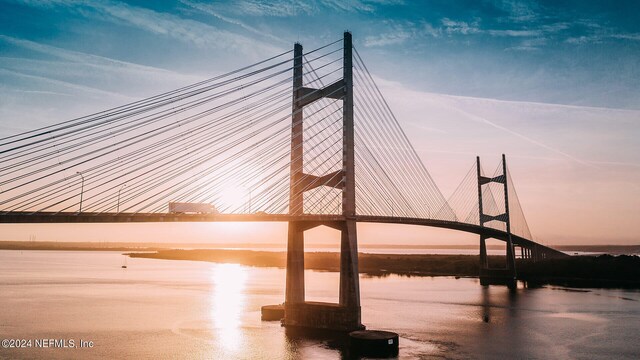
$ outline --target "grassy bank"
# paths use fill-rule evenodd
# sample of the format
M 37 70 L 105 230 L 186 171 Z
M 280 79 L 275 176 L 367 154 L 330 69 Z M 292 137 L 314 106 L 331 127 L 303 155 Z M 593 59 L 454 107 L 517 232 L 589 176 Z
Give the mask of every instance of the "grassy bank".
M 517 266 L 519 279 L 541 284 L 554 284 L 581 287 L 619 287 L 640 288 L 640 256 L 614 256 L 604 255 L 596 257 L 574 257 L 536 262 L 518 260 Z M 375 254 L 359 254 L 359 268 L 361 273 L 377 276 L 392 274 L 412 276 L 463 276 L 474 277 L 479 275 L 478 256 L 466 255 L 433 255 L 429 254 L 409 255 Z M 286 264 L 286 252 L 251 251 L 247 250 L 162 250 L 151 253 L 130 253 L 130 257 L 176 260 L 187 260 L 223 263 L 233 263 L 258 267 L 273 267 L 284 268 Z M 311 252 L 305 254 L 305 269 L 321 271 L 339 271 L 339 253 Z M 505 259 L 501 256 L 489 256 L 490 267 L 498 267 L 503 266 Z

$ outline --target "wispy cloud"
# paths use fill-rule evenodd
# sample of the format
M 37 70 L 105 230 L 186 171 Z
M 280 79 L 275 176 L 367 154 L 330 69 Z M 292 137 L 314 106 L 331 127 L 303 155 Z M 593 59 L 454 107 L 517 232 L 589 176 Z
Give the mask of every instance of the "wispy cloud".
M 583 35 L 579 36 L 575 36 L 569 37 L 565 39 L 565 43 L 572 44 L 577 44 L 577 45 L 590 43 L 594 43 L 601 42 L 601 37 L 599 36 L 592 35 L 588 36 L 586 35 Z
M 272 1 L 250 0 L 235 1 L 230 4 L 215 4 L 218 5 L 224 5 L 226 12 L 244 16 L 257 17 L 290 17 L 302 15 L 313 15 L 325 11 L 344 13 L 373 13 L 381 6 L 397 5 L 405 3 L 401 0 L 312 0 L 308 1 L 296 0 L 278 0 Z
M 444 18 L 441 20 L 443 27 L 443 31 L 448 34 L 459 34 L 466 35 L 473 34 L 481 32 L 478 21 L 473 21 L 475 22 L 470 23 L 463 21 L 458 21 L 452 20 L 448 18 Z
M 0 34 L 0 41 L 43 54 L 73 62 L 111 68 L 139 73 L 150 73 L 161 76 L 194 80 L 194 78 L 163 69 L 149 66 L 132 63 L 110 58 L 61 48 L 45 44 L 24 39 L 20 39 Z
M 253 48 L 261 48 L 268 51 L 272 49 L 240 35 L 235 34 L 189 19 L 183 19 L 174 15 L 158 12 L 143 8 L 131 6 L 119 3 L 103 2 L 92 2 L 89 6 L 95 7 L 95 9 L 143 30 L 153 33 L 192 43 L 201 47 L 241 48 L 246 51 Z
M 432 37 L 436 38 L 441 37 L 443 32 L 442 28 L 437 28 L 427 22 L 422 22 L 417 24 L 412 22 L 406 22 L 402 23 L 394 22 L 386 22 L 388 28 L 383 32 L 365 37 L 364 46 L 369 47 L 377 47 L 402 44 L 411 39 L 417 39 L 425 37 Z
M 322 2 L 324 6 L 328 7 L 330 9 L 340 11 L 355 12 L 353 11 L 362 12 L 374 12 L 374 7 L 367 3 L 363 1 L 353 0 L 349 1 L 339 0 L 323 0 Z
M 434 133 L 443 134 L 447 134 L 447 131 L 437 128 L 423 125 L 423 124 L 412 122 L 411 121 L 408 125 L 427 132 Z
M 404 43 L 404 42 L 412 37 L 412 34 L 408 32 L 401 29 L 397 29 L 399 30 L 388 32 L 373 36 L 367 36 L 364 40 L 364 46 L 368 47 L 383 46 L 398 44 Z
M 543 34 L 543 30 L 512 30 L 506 29 L 508 30 L 487 30 L 486 33 L 492 36 L 496 36 L 517 37 L 530 37 L 539 36 Z
M 586 166 L 597 167 L 591 163 L 578 158 L 566 152 L 562 151 L 544 143 L 501 125 L 495 123 L 483 117 L 471 113 L 451 105 L 451 109 L 465 116 L 469 119 L 477 122 L 485 124 L 508 133 L 532 144 L 560 155 L 575 162 Z
M 154 34 L 172 38 L 183 42 L 187 42 L 203 48 L 220 48 L 241 50 L 245 53 L 273 53 L 280 50 L 266 44 L 252 40 L 246 37 L 213 27 L 213 26 L 189 19 L 185 19 L 169 13 L 159 12 L 146 8 L 105 0 L 86 1 L 50 0 L 42 2 L 27 0 L 22 0 L 23 4 L 36 7 L 65 6 L 88 17 L 94 17 L 104 20 L 128 25 Z
M 533 51 L 540 50 L 541 47 L 547 43 L 547 39 L 542 37 L 540 38 L 526 39 L 521 41 L 519 45 L 505 49 L 506 50 L 529 51 Z
M 605 159 L 600 156 L 594 157 L 583 150 L 579 144 L 565 146 L 566 150 L 557 146 L 559 137 L 550 135 L 562 128 L 562 123 L 575 121 L 579 118 L 585 135 L 591 133 L 587 129 L 588 123 L 597 129 L 615 119 L 617 126 L 629 130 L 637 128 L 636 124 L 628 121 L 638 114 L 639 111 L 550 104 L 530 102 L 509 101 L 428 93 L 409 89 L 399 83 L 375 77 L 375 81 L 381 86 L 382 91 L 389 94 L 391 103 L 395 102 L 396 108 L 401 109 L 398 113 L 400 121 L 432 133 L 454 129 L 456 134 L 462 130 L 448 123 L 457 119 L 474 122 L 483 126 L 491 127 L 509 135 L 503 139 L 515 137 L 523 143 L 527 143 L 572 162 L 590 168 L 596 168 L 608 165 L 624 166 L 624 163 L 633 164 L 633 160 L 616 162 Z M 493 120 L 494 115 L 503 120 L 532 112 L 547 120 L 541 124 L 527 123 L 526 131 L 518 128 L 515 123 Z M 542 137 L 531 135 L 530 126 L 539 134 L 547 134 L 543 141 L 539 139 Z M 423 121 L 434 117 L 441 121 L 438 122 Z M 434 128 L 435 124 L 442 124 L 445 128 Z M 546 124 L 554 124 L 552 128 L 545 129 Z M 545 156 L 538 151 L 534 156 Z M 426 117 L 418 114 L 431 114 Z M 628 141 L 621 137 L 619 141 Z M 471 127 L 466 132 L 473 131 Z
M 240 0 L 231 5 L 236 14 L 243 14 L 246 16 L 258 16 L 281 17 L 288 17 L 305 14 L 309 15 L 315 12 L 317 8 L 313 3 L 309 3 L 302 1 L 284 1 L 280 0 L 267 2 L 250 0 Z
M 217 9 L 215 5 L 187 0 L 178 0 L 185 5 L 202 12 L 215 17 L 223 21 L 233 25 L 236 25 L 249 32 L 253 34 L 257 35 L 261 37 L 267 37 L 279 43 L 289 43 L 282 39 L 269 33 L 251 26 L 240 20 L 236 18 L 232 18 L 224 15 L 219 11 Z
M 614 34 L 610 36 L 611 38 L 622 39 L 638 41 L 640 41 L 640 33 L 632 33 L 628 34 Z
M 492 0 L 491 2 L 495 8 L 506 13 L 503 21 L 508 22 L 530 22 L 539 18 L 538 7 L 536 3 L 528 0 Z
M 132 99 L 151 95 L 163 90 L 167 90 L 186 85 L 202 79 L 198 76 L 193 76 L 167 70 L 61 48 L 37 42 L 0 35 L 0 43 L 5 49 L 16 48 L 16 54 L 24 53 L 21 49 L 28 50 L 27 54 L 37 54 L 32 57 L 0 57 L 0 69 L 8 78 L 2 81 L 12 85 L 8 89 L 14 88 L 18 90 L 29 91 L 33 94 L 50 95 L 48 92 L 62 93 L 60 89 L 70 90 L 66 94 L 72 94 L 79 103 L 88 99 L 109 98 L 108 103 L 128 102 Z M 15 93 L 11 96 L 21 96 Z
M 640 41 L 640 33 L 636 32 L 631 32 L 625 31 L 614 24 L 606 23 L 601 20 L 597 20 L 590 18 L 582 18 L 574 21 L 570 24 L 562 23 L 556 24 L 559 26 L 566 26 L 562 29 L 571 28 L 574 30 L 579 29 L 579 31 L 575 31 L 568 33 L 571 35 L 564 39 L 564 42 L 570 44 L 582 45 L 587 44 L 598 44 L 608 41 L 617 40 Z
M 570 28 L 567 22 L 563 22 L 527 27 L 520 25 L 516 28 L 508 29 L 487 29 L 482 27 L 479 18 L 472 22 L 445 18 L 440 19 L 440 26 L 434 26 L 430 23 L 425 21 L 419 22 L 393 22 L 387 21 L 387 29 L 380 33 L 366 37 L 364 46 L 382 46 L 402 44 L 411 39 L 419 39 L 428 37 L 439 38 L 446 34 L 449 38 L 460 36 L 475 36 L 482 35 L 491 37 L 502 38 L 525 39 L 520 44 L 507 48 L 507 50 L 535 50 L 547 43 L 550 36 Z
M 598 31 L 587 35 L 576 36 L 567 38 L 565 41 L 566 43 L 579 45 L 597 43 L 601 43 L 608 39 L 614 39 L 636 41 L 640 41 L 640 33 L 615 33 L 610 29 L 599 29 Z
M 92 87 L 80 85 L 73 83 L 57 80 L 50 78 L 27 74 L 5 69 L 0 69 L 0 74 L 2 74 L 19 77 L 30 80 L 34 80 L 38 82 L 44 82 L 53 85 L 58 89 L 63 88 L 67 88 L 75 91 L 76 94 L 81 93 L 86 96 L 87 93 L 92 94 L 97 98 L 101 98 L 105 96 L 111 97 L 125 101 L 130 101 L 135 99 L 119 93 L 115 93 Z M 59 96 L 62 93 L 56 92 Z
M 543 32 L 548 33 L 555 33 L 566 30 L 570 28 L 570 23 L 566 22 L 555 22 L 557 23 L 545 24 L 540 26 L 540 28 Z

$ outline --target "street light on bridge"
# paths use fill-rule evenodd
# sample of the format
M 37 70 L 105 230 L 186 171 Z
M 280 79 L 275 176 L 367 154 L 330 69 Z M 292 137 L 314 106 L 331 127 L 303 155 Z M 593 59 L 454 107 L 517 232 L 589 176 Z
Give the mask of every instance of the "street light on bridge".
M 126 187 L 126 184 L 123 184 L 119 190 L 118 192 L 117 207 L 117 213 L 119 213 L 120 197 L 121 192 L 124 187 Z
M 248 213 L 252 214 L 252 188 L 250 187 L 248 188 L 249 194 L 249 201 L 248 205 L 249 209 Z
M 80 173 L 82 172 L 76 172 L 76 174 L 80 175 L 81 179 L 82 179 L 81 188 L 81 193 L 80 202 L 79 213 L 83 212 L 82 211 L 83 192 L 84 184 L 84 176 Z
M 394 206 L 393 207 L 393 202 L 388 199 L 386 199 L 387 204 L 389 207 L 391 211 L 391 217 L 395 217 Z

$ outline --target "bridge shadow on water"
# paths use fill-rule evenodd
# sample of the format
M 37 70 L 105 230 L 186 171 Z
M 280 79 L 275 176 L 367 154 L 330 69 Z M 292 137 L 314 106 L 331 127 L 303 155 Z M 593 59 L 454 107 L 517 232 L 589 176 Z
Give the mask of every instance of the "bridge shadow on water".
M 536 290 L 544 288 L 539 285 L 518 281 L 518 288 L 513 288 L 490 286 L 481 287 L 479 316 L 481 321 L 476 322 L 475 328 L 470 332 L 478 339 L 474 347 L 480 353 L 508 353 L 510 349 L 515 350 L 514 354 L 531 351 L 528 347 L 531 342 L 528 337 L 533 336 L 525 324 L 536 311 L 535 299 Z M 542 349 L 535 350 L 544 353 Z
M 296 327 L 285 327 L 285 333 L 288 344 L 295 349 L 300 349 L 309 346 L 321 344 L 330 349 L 338 351 L 341 359 L 358 359 L 358 357 L 350 353 L 349 348 L 349 338 L 348 333 L 331 331 L 327 330 Z
M 511 289 L 505 286 L 482 286 L 479 294 L 475 316 L 476 319 L 466 333 L 476 339 L 474 347 L 482 353 L 496 353 L 495 348 L 504 346 L 517 348 L 519 352 L 528 345 L 527 332 L 523 330 L 522 322 L 529 316 L 528 311 L 536 307 L 527 305 L 531 300 L 531 292 L 541 287 L 535 285 L 531 286 L 524 282 L 519 282 L 517 288 Z M 289 345 L 296 352 L 308 347 L 319 346 L 338 351 L 341 359 L 360 359 L 361 357 L 351 351 L 348 333 L 314 329 L 293 327 L 286 327 L 284 331 Z M 416 355 L 422 351 L 415 348 L 415 338 L 411 333 L 400 332 L 400 347 L 399 358 L 408 355 Z M 425 322 L 424 328 L 417 331 L 434 334 L 432 339 L 423 338 L 421 342 L 436 344 L 441 343 L 438 334 L 438 320 L 430 324 Z M 461 355 L 455 347 L 446 350 L 455 358 Z M 485 341 L 481 339 L 505 339 L 505 342 Z M 384 275 L 370 277 L 387 277 Z

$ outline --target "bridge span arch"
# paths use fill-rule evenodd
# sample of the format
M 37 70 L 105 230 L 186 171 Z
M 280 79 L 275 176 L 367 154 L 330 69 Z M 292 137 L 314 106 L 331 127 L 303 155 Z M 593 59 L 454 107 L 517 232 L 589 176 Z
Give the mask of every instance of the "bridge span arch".
M 341 215 L 299 215 L 259 213 L 255 214 L 183 214 L 161 213 L 95 213 L 85 212 L 81 213 L 73 212 L 6 212 L 0 214 L 0 223 L 24 224 L 29 223 L 122 223 L 169 222 L 307 222 L 309 226 L 319 225 L 334 222 L 345 221 L 345 217 Z M 412 225 L 447 229 L 475 234 L 506 242 L 509 237 L 507 232 L 497 229 L 467 223 L 435 219 L 430 219 L 403 217 L 357 215 L 352 219 L 361 223 L 370 223 Z M 510 234 L 513 244 L 522 248 L 533 249 L 546 258 L 569 256 L 562 252 L 536 242 L 514 234 Z

